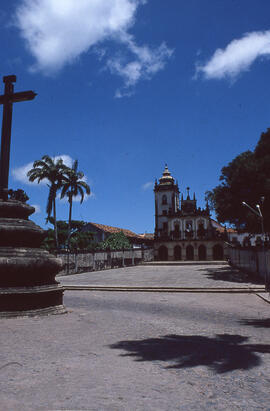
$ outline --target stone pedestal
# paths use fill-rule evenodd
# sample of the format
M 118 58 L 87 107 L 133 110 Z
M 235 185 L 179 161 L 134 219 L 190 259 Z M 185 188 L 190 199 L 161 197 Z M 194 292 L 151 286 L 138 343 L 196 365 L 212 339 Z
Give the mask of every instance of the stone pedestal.
M 34 212 L 34 208 L 26 204 L 13 200 L 4 201 L 0 199 L 0 317 L 5 317 L 56 314 L 66 312 L 63 303 L 63 287 L 55 280 L 55 276 L 61 269 L 62 264 L 60 260 L 39 247 L 45 235 L 45 231 L 27 218 Z

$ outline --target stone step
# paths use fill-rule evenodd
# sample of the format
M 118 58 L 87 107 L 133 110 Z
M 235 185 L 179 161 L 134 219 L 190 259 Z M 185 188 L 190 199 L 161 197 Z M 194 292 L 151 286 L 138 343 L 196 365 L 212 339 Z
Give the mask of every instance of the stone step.
M 127 286 L 123 285 L 118 286 L 108 285 L 79 285 L 81 284 L 66 285 L 62 284 L 65 290 L 91 291 L 106 291 L 139 292 L 157 292 L 180 293 L 260 293 L 264 292 L 265 288 L 263 287 L 252 286 L 248 287 L 197 287 L 172 287 L 144 286 Z
M 143 262 L 139 265 L 160 266 L 166 265 L 169 266 L 180 265 L 178 266 L 187 265 L 191 265 L 189 266 L 196 265 L 228 265 L 228 262 L 224 260 L 216 261 L 211 261 L 213 260 L 209 261 L 159 261 Z

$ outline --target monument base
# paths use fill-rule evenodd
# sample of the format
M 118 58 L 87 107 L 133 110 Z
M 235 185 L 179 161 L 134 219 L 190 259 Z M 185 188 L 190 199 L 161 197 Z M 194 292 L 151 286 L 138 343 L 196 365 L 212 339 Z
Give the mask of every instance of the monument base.
M 61 260 L 50 254 L 45 250 L 39 247 L 46 232 L 32 222 L 28 220 L 28 216 L 34 212 L 34 208 L 26 204 L 13 200 L 4 201 L 0 199 L 0 318 L 7 317 L 44 315 L 65 313 L 66 311 L 63 305 L 63 296 L 64 288 L 55 280 L 55 276 L 61 269 L 62 265 Z
M 19 311 L 6 311 L 0 312 L 0 319 L 2 318 L 6 318 L 27 317 L 43 316 L 56 315 L 68 313 L 64 305 L 60 305 L 58 306 L 50 307 L 48 308 L 31 310 Z

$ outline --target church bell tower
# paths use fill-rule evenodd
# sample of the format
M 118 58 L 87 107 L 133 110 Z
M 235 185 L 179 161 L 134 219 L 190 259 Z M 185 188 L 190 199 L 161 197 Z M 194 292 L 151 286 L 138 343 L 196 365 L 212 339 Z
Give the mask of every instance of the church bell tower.
M 179 208 L 179 191 L 178 184 L 176 183 L 169 170 L 167 164 L 166 165 L 162 176 L 159 180 L 159 184 L 156 179 L 154 188 L 155 198 L 155 236 L 161 230 L 166 231 L 166 227 L 168 224 L 168 216 L 173 216 L 178 212 Z

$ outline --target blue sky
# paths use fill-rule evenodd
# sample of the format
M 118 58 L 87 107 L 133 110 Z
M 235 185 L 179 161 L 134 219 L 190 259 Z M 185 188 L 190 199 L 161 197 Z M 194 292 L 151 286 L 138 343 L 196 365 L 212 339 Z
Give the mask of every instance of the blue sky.
M 85 174 L 93 194 L 82 205 L 75 203 L 73 218 L 127 228 L 139 233 L 154 231 L 154 209 L 153 182 L 162 175 L 165 163 L 179 183 L 180 191 L 185 193 L 188 185 L 196 194 L 199 206 L 204 206 L 204 193 L 218 184 L 221 168 L 241 152 L 254 148 L 262 132 L 270 126 L 269 80 L 270 57 L 270 0 L 188 0 L 45 0 L 15 0 L 8 2 L 0 2 L 0 32 L 1 75 L 17 74 L 16 91 L 33 89 L 38 95 L 34 101 L 14 104 L 11 155 L 10 188 L 24 188 L 37 210 L 31 219 L 45 228 L 45 210 L 48 191 L 47 186 L 27 183 L 25 176 L 26 167 L 45 154 L 52 156 L 65 156 L 67 162 L 78 159 L 80 168 Z M 68 219 L 67 202 L 57 201 L 58 219 Z

